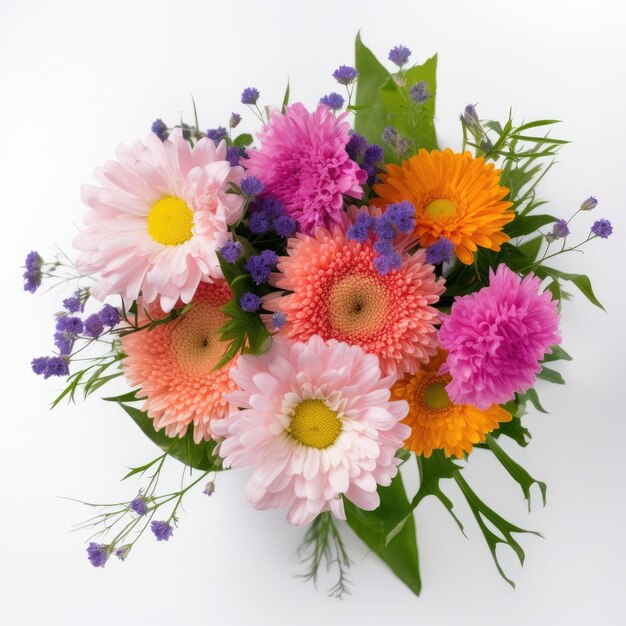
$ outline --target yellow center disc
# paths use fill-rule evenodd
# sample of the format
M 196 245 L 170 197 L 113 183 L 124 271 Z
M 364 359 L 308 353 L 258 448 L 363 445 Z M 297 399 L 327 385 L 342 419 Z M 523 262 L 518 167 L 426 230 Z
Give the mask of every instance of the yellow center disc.
M 430 202 L 426 207 L 426 212 L 432 219 L 444 219 L 454 215 L 456 208 L 456 203 L 447 199 L 437 199 Z
M 152 207 L 148 216 L 148 229 L 149 233 L 155 241 L 168 246 L 179 245 L 187 241 L 192 238 L 193 217 L 193 213 L 185 202 L 178 198 L 167 196 L 157 201 Z
M 451 403 L 449 396 L 445 389 L 445 384 L 441 383 L 431 383 L 425 389 L 422 400 L 427 407 L 432 410 L 441 410 L 447 408 Z
M 331 410 L 322 400 L 312 399 L 303 401 L 296 406 L 289 428 L 289 432 L 294 439 L 303 445 L 321 449 L 328 447 L 336 440 L 341 431 L 341 422 L 336 411 Z

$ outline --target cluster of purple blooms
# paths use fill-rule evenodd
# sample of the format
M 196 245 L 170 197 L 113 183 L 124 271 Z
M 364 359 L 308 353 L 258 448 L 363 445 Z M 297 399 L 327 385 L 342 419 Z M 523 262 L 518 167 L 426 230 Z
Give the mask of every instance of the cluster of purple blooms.
M 25 265 L 26 271 L 22 274 L 25 281 L 24 286 L 24 290 L 33 294 L 41 284 L 42 276 L 42 268 L 44 261 L 37 251 L 32 251 L 26 256 Z
M 411 233 L 415 227 L 414 206 L 407 201 L 388 205 L 384 213 L 378 217 L 373 217 L 366 213 L 359 213 L 353 225 L 350 226 L 347 232 L 347 237 L 362 243 L 368 239 L 372 231 L 376 237 L 374 248 L 378 255 L 374 260 L 374 266 L 381 275 L 385 275 L 394 269 L 400 269 L 402 262 L 401 255 L 395 251 L 393 243 L 396 236 L 400 233 Z
M 425 255 L 425 259 L 426 263 L 433 265 L 450 262 L 455 247 L 451 240 L 441 236 L 437 241 L 426 248 Z
M 278 256 L 271 250 L 267 249 L 262 251 L 259 255 L 250 256 L 246 262 L 245 269 L 250 275 L 255 284 L 260 285 L 268 282 L 272 270 L 276 265 L 278 261 Z M 259 310 L 261 302 L 259 297 L 255 294 L 251 292 L 245 292 L 240 299 L 240 305 L 243 311 L 251 313 Z
M 570 218 L 570 220 L 560 219 L 555 222 L 553 226 L 552 231 L 546 234 L 546 238 L 548 242 L 553 242 L 559 239 L 564 239 L 570 235 L 569 221 L 574 218 Z M 598 219 L 592 225 L 590 231 L 590 236 L 594 236 L 606 239 L 612 234 L 613 230 L 611 222 L 605 219 Z M 582 202 L 579 211 L 589 211 L 594 209 L 598 204 L 597 198 L 591 196 Z
M 345 101 L 343 97 L 339 94 L 335 92 L 331 92 L 320 99 L 320 103 L 327 106 L 334 111 L 340 110 L 344 105 Z
M 345 149 L 350 159 L 358 163 L 362 169 L 368 173 L 367 184 L 372 185 L 375 181 L 379 166 L 382 166 L 384 159 L 384 150 L 379 144 L 370 144 L 365 137 L 359 134 L 354 131 L 350 131 L 350 139 L 347 144 Z
M 54 343 L 60 354 L 53 356 L 36 357 L 32 360 L 31 365 L 33 372 L 38 375 L 42 375 L 46 379 L 52 376 L 69 376 L 69 361 L 75 342 L 81 337 L 89 340 L 98 338 L 106 328 L 113 328 L 120 322 L 120 315 L 118 309 L 106 303 L 98 313 L 94 313 L 84 319 L 72 314 L 84 311 L 84 301 L 83 296 L 86 292 L 80 290 L 75 292 L 73 296 L 64 300 L 63 304 L 66 311 L 57 318 L 54 336 Z
M 294 219 L 284 213 L 284 205 L 279 201 L 268 196 L 252 207 L 248 225 L 251 232 L 256 235 L 268 233 L 273 230 L 279 237 L 290 237 L 295 233 L 297 224 Z

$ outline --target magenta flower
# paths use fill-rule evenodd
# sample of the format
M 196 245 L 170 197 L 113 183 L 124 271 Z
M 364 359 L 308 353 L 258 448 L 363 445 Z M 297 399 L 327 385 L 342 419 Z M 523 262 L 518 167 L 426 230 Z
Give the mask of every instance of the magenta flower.
M 515 392 L 524 392 L 533 386 L 536 374 L 541 370 L 540 362 L 553 345 L 560 343 L 557 306 L 549 291 L 540 292 L 541 280 L 531 274 L 522 279 L 502 263 L 496 271 L 490 270 L 490 285 L 475 293 L 456 298 L 450 314 L 442 323 L 439 334 L 441 346 L 449 352 L 444 368 L 452 375 L 452 381 L 445 387 L 452 401 L 458 404 L 469 404 L 485 410 L 494 403 L 501 404 L 513 399 Z
M 343 121 L 345 114 L 335 118 L 327 106 L 321 105 L 313 112 L 309 112 L 300 102 L 287 107 L 284 115 L 277 111 L 272 112 L 269 121 L 258 135 L 261 146 L 259 150 L 249 150 L 245 168 L 263 183 L 266 194 L 284 203 L 285 213 L 297 221 L 299 231 L 310 234 L 319 226 L 330 228 L 341 221 L 344 197 L 361 198 L 363 192 L 360 185 L 365 182 L 367 175 L 347 154 L 346 145 L 350 139 L 348 123 Z

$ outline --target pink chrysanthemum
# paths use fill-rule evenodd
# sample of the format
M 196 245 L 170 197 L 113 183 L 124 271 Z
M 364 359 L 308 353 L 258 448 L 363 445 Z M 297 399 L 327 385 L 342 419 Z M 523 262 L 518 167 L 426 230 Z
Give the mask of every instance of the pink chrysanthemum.
M 408 405 L 403 401 L 390 401 L 390 386 L 396 381 L 394 376 L 382 378 L 378 360 L 374 355 L 367 355 L 361 348 L 332 340 L 326 343 L 317 335 L 305 343 L 294 343 L 275 338 L 270 351 L 260 356 L 242 355 L 230 374 L 242 390 L 226 395 L 230 402 L 241 410 L 214 425 L 214 433 L 225 438 L 219 448 L 225 467 L 254 470 L 247 486 L 247 497 L 257 509 L 289 508 L 288 521 L 297 526 L 305 525 L 321 512 L 330 510 L 338 517 L 345 519 L 342 494 L 357 506 L 371 511 L 379 505 L 377 485 L 388 485 L 396 474 L 399 461 L 394 455 L 411 430 L 399 421 L 407 415 Z
M 211 424 L 231 413 L 233 409 L 223 397 L 224 393 L 234 391 L 237 387 L 227 372 L 232 364 L 228 364 L 217 370 L 213 369 L 222 357 L 228 345 L 221 341 L 218 330 L 227 320 L 226 315 L 219 309 L 232 298 L 232 292 L 225 281 L 221 280 L 214 283 L 201 283 L 192 302 L 190 310 L 172 321 L 126 335 L 122 339 L 122 347 L 127 356 L 124 360 L 124 372 L 131 385 L 139 387 L 138 398 L 147 398 L 142 408 L 153 420 L 156 431 L 164 428 L 168 437 L 184 436 L 190 424 L 193 424 L 193 437 L 196 442 L 211 438 Z M 150 311 L 152 318 L 156 313 L 154 305 Z
M 443 370 L 452 374 L 452 381 L 445 387 L 452 401 L 458 404 L 469 404 L 485 410 L 493 404 L 501 404 L 513 399 L 515 392 L 524 392 L 533 386 L 536 374 L 541 370 L 540 362 L 553 345 L 560 343 L 557 306 L 549 291 L 540 292 L 541 280 L 531 274 L 522 279 L 502 263 L 496 271 L 490 270 L 490 284 L 474 294 L 456 298 L 449 316 L 443 319 L 439 335 L 441 344 L 449 353 Z
M 360 185 L 367 179 L 367 173 L 348 157 L 345 147 L 349 140 L 349 124 L 343 120 L 346 114 L 335 117 L 327 106 L 321 104 L 312 114 L 299 102 L 286 108 L 284 115 L 277 111 L 272 112 L 269 121 L 258 135 L 261 145 L 259 150 L 248 150 L 248 159 L 245 165 L 248 172 L 261 180 L 265 187 L 265 193 L 278 199 L 284 204 L 286 213 L 296 220 L 300 231 L 311 234 L 317 226 L 329 227 L 341 220 L 344 197 L 361 198 L 363 192 Z
M 414 373 L 436 353 L 438 312 L 432 305 L 437 302 L 444 289 L 443 279 L 436 280 L 433 267 L 425 263 L 423 249 L 412 255 L 403 252 L 401 268 L 381 276 L 373 264 L 377 256 L 370 238 L 363 243 L 345 237 L 346 223 L 330 231 L 318 228 L 314 236 L 299 234 L 288 242 L 287 257 L 280 257 L 277 267 L 280 273 L 272 275 L 272 282 L 277 288 L 291 292 L 285 295 L 280 292 L 269 294 L 262 299 L 264 309 L 283 314 L 286 322 L 279 332 L 293 340 L 304 341 L 317 334 L 326 339 L 332 338 L 362 347 L 365 351 L 379 356 L 383 373 L 399 376 L 405 373 Z
M 83 201 L 91 208 L 84 220 L 87 228 L 75 238 L 74 245 L 80 251 L 76 267 L 84 274 L 100 273 L 102 279 L 91 291 L 99 300 L 114 292 L 131 301 L 140 295 L 147 304 L 160 298 L 160 307 L 168 312 L 180 298 L 185 304 L 191 300 L 200 282 L 222 277 L 216 252 L 231 239 L 227 228 L 241 217 L 243 205 L 242 197 L 227 192 L 230 184 L 239 182 L 243 173 L 240 167 L 231 167 L 226 158 L 226 145 L 223 141 L 217 148 L 212 140 L 203 138 L 192 148 L 178 131 L 163 142 L 152 133 L 144 143 L 138 142 L 131 148 L 121 145 L 117 151 L 118 161 L 110 161 L 94 173 L 101 187 L 83 186 Z

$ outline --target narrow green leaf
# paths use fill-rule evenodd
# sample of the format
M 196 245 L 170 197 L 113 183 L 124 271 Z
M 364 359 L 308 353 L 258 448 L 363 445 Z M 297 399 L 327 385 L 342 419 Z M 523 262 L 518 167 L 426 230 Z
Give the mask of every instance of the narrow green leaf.
M 539 120 L 524 124 L 515 129 L 516 133 L 520 133 L 526 130 L 533 128 L 556 124 L 561 123 L 561 120 Z
M 606 311 L 595 295 L 592 288 L 590 279 L 585 274 L 575 274 L 563 272 L 554 268 L 543 266 L 536 268 L 535 273 L 542 278 L 549 276 L 562 279 L 573 283 L 589 301 L 600 308 L 604 311 Z
M 538 395 L 535 389 L 531 388 L 521 395 L 528 399 L 535 408 L 539 411 L 545 414 L 549 413 L 543 407 L 540 402 Z
M 565 381 L 560 373 L 555 370 L 548 368 L 544 366 L 537 376 L 537 378 L 543 379 L 549 382 L 559 384 L 565 384 Z
M 290 92 L 290 81 L 288 80 L 281 107 L 281 113 L 284 114 L 287 106 L 289 104 Z
M 564 360 L 571 361 L 573 357 L 568 353 L 559 345 L 551 346 L 551 353 L 544 356 L 543 363 L 560 360 Z
M 555 222 L 556 218 L 550 215 L 539 214 L 535 215 L 523 216 L 518 214 L 514 220 L 505 226 L 504 231 L 507 234 L 512 238 L 521 237 L 536 232 L 540 228 L 548 224 Z

